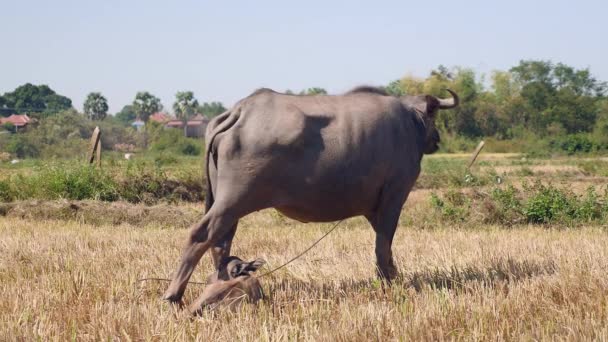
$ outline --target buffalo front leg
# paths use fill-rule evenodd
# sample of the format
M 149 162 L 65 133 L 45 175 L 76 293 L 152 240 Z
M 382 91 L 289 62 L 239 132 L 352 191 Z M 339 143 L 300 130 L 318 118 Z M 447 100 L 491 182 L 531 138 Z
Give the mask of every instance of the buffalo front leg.
M 237 219 L 228 215 L 223 210 L 218 210 L 214 207 L 196 224 L 191 229 L 190 234 L 182 255 L 181 262 L 170 284 L 163 297 L 163 299 L 176 303 L 180 303 L 188 282 L 197 264 L 206 251 L 210 248 L 235 226 Z
M 397 275 L 397 270 L 394 264 L 392 253 L 392 245 L 394 234 L 395 234 L 402 206 L 404 202 L 402 192 L 389 197 L 381 199 L 380 205 L 374 214 L 367 217 L 376 234 L 375 245 L 375 251 L 377 262 L 377 266 L 378 276 L 382 279 L 390 283 Z

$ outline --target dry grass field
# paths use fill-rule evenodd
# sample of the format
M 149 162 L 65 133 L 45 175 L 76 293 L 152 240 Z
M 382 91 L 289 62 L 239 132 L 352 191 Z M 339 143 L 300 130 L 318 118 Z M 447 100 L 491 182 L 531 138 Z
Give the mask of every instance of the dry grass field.
M 560 224 L 530 225 L 524 223 L 507 226 L 472 220 L 458 223 L 435 218 L 429 199 L 432 190 L 420 189 L 411 194 L 392 247 L 402 275 L 391 288 L 384 288 L 375 278 L 372 230 L 361 217 L 348 220 L 306 255 L 279 271 L 261 279 L 267 298 L 257 305 L 246 305 L 236 311 L 220 310 L 194 318 L 162 301 L 161 296 L 168 283 L 160 281 L 137 282 L 143 277 L 169 278 L 176 267 L 187 232 L 182 227 L 202 210 L 200 204 L 179 204 L 154 207 L 121 203 L 96 206 L 94 201 L 78 204 L 89 211 L 87 215 L 62 217 L 56 213 L 43 216 L 40 211 L 28 214 L 18 210 L 0 217 L 0 341 L 23 340 L 163 340 L 240 340 L 251 341 L 312 340 L 316 341 L 393 340 L 608 340 L 608 237 L 605 227 L 597 222 L 572 226 Z M 233 247 L 233 254 L 248 260 L 260 257 L 268 262 L 260 273 L 273 269 L 305 249 L 330 228 L 332 224 L 301 224 L 284 218 L 272 209 L 250 215 L 242 220 Z M 523 164 L 542 177 L 549 172 L 566 185 L 571 175 L 570 161 L 553 162 L 557 173 L 535 161 Z M 489 167 L 508 166 L 512 181 L 531 176 L 512 169 L 513 163 L 492 155 Z M 210 257 L 205 255 L 191 280 L 202 281 L 211 272 Z M 191 303 L 203 290 L 200 285 L 190 284 L 184 300 Z M 30 204 L 40 210 L 64 212 L 65 204 Z M 145 219 L 154 210 L 165 212 L 157 219 Z M 115 216 L 118 211 L 134 219 L 106 218 L 100 216 Z M 594 180 L 588 184 L 606 184 L 605 179 L 590 175 Z
M 551 339 L 557 337 L 575 340 L 608 338 L 608 237 L 602 228 L 554 229 L 524 226 L 509 230 L 488 226 L 472 230 L 444 228 L 424 231 L 403 227 L 397 233 L 394 250 L 403 277 L 391 288 L 385 292 L 374 278 L 373 233 L 361 219 L 348 221 L 303 258 L 262 280 L 268 299 L 256 306 L 246 306 L 237 312 L 221 311 L 193 319 L 162 302 L 160 297 L 167 283 L 153 282 L 136 283 L 138 279 L 148 277 L 169 277 L 176 264 L 185 231 L 155 226 L 97 226 L 61 221 L 35 221 L 7 218 L 0 220 L 0 296 L 0 340 L 99 340 L 103 339 L 148 340 L 381 340 L 401 338 L 411 340 L 474 339 L 478 340 Z M 262 257 L 268 261 L 268 267 L 277 266 L 314 241 L 329 226 L 317 224 L 278 226 L 272 212 L 266 211 L 247 217 L 241 226 L 235 242 L 234 254 L 247 258 Z M 211 270 L 209 258 L 205 257 L 194 278 L 200 282 Z M 190 285 L 185 299 L 189 302 L 203 290 L 197 285 Z

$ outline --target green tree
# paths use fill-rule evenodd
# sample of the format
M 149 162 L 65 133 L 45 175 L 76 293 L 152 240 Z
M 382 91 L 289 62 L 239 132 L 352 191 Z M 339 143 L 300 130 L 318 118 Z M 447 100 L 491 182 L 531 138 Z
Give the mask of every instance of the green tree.
M 72 108 L 72 101 L 68 98 L 58 94 L 46 85 L 35 85 L 28 83 L 18 87 L 12 92 L 5 93 L 3 97 L 5 104 L 5 108 L 4 112 L 17 113 L 40 113 L 44 116 L 53 115 L 61 111 Z
M 123 125 L 128 126 L 129 126 L 131 122 L 135 120 L 137 117 L 137 115 L 133 107 L 133 105 L 125 105 L 121 110 L 121 111 L 115 114 L 115 119 L 122 123 Z
M 177 118 L 183 121 L 184 128 L 184 136 L 187 136 L 187 122 L 190 117 L 194 114 L 199 104 L 197 100 L 194 96 L 192 91 L 185 91 L 176 93 L 176 99 L 173 105 L 173 109 Z
M 422 94 L 424 91 L 424 80 L 415 77 L 410 75 L 401 78 L 399 84 L 403 94 L 408 95 L 413 95 Z
M 385 87 L 384 88 L 390 95 L 399 97 L 405 95 L 405 93 L 402 88 L 400 80 L 395 80 L 391 82 Z
M 146 91 L 137 93 L 132 106 L 133 110 L 136 114 L 139 119 L 141 119 L 145 123 L 147 123 L 150 116 L 154 113 L 160 111 L 163 107 L 161 103 L 160 99 Z
M 4 97 L 2 96 L 0 96 L 0 116 L 5 116 L 10 115 L 9 111 L 5 109 L 6 105 L 6 101 Z
M 96 121 L 100 121 L 105 119 L 107 115 L 108 108 L 108 104 L 106 99 L 101 93 L 97 92 L 89 93 L 85 101 L 83 110 L 89 119 Z
M 201 104 L 203 105 L 198 106 L 197 111 L 202 114 L 208 117 L 208 118 L 212 118 L 226 111 L 227 110 L 223 105 L 221 102 L 205 102 Z
M 311 87 L 313 88 L 309 88 L 300 92 L 300 95 L 326 95 L 327 93 L 328 92 L 324 89 L 319 87 Z
M 550 133 L 545 129 L 553 123 L 558 123 L 570 134 L 574 133 L 591 131 L 596 121 L 597 111 L 596 102 L 606 93 L 606 83 L 597 81 L 587 69 L 578 70 L 561 63 L 555 65 L 548 61 L 541 61 L 529 60 L 520 62 L 518 66 L 511 68 L 511 72 L 520 86 L 520 94 L 524 102 L 523 112 L 524 124 L 538 134 L 545 135 Z
M 477 82 L 475 73 L 472 69 L 458 68 L 456 71 L 451 86 L 449 83 L 445 86 L 457 92 L 461 100 L 461 104 L 453 111 L 442 111 L 444 115 L 453 115 L 454 119 L 454 125 L 453 130 L 458 133 L 468 137 L 473 137 L 480 136 L 482 133 L 475 114 L 478 110 L 478 100 L 483 88 L 481 83 Z M 490 117 L 490 122 L 486 122 L 486 126 L 491 129 L 495 124 L 493 117 Z

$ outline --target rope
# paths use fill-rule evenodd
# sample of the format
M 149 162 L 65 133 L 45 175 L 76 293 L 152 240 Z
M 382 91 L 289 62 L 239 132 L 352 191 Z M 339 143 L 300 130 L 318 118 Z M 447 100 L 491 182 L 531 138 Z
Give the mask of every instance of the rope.
M 136 283 L 138 283 L 146 281 L 163 281 L 170 282 L 171 280 L 172 279 L 162 278 L 143 278 L 137 280 Z M 205 285 L 207 284 L 202 282 L 197 282 L 189 281 L 188 284 Z
M 313 243 L 313 244 L 306 249 L 285 263 L 272 270 L 261 275 L 256 278 L 261 278 L 271 274 L 288 265 L 294 261 L 301 257 L 313 248 L 337 228 L 339 224 L 345 220 L 340 220 L 327 232 Z M 162 278 L 145 278 L 141 279 L 137 279 L 136 283 L 147 281 L 163 281 L 170 282 L 170 279 Z M 188 284 L 206 285 L 206 283 L 200 282 L 195 282 L 189 281 Z
M 314 247 L 326 237 L 333 231 L 337 228 L 339 224 L 343 222 L 345 220 L 340 220 L 326 233 L 315 242 L 309 247 L 305 250 L 288 261 L 280 266 L 276 268 L 257 277 L 257 278 L 261 278 L 275 272 L 280 269 L 286 266 L 292 262 L 296 260 L 302 256 Z

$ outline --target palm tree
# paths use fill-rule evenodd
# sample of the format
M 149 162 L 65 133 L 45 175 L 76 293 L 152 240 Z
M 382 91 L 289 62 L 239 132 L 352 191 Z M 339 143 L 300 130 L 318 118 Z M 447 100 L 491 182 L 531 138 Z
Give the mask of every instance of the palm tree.
M 190 116 L 192 116 L 198 106 L 198 101 L 195 99 L 192 91 L 185 91 L 176 93 L 176 100 L 173 105 L 173 109 L 177 118 L 182 120 L 184 128 L 184 136 L 187 136 L 187 122 Z

